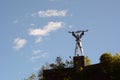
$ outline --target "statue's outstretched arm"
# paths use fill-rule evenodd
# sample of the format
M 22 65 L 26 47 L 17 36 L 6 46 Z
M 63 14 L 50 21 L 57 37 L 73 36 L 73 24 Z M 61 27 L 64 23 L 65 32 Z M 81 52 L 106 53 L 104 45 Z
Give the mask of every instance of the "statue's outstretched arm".
M 77 40 L 77 37 L 73 31 L 72 34 Z
M 81 31 L 80 38 L 81 39 L 84 34 L 84 32 L 87 32 L 88 30 L 88 29 L 84 31 Z
M 84 30 L 80 35 L 80 40 L 84 34 Z

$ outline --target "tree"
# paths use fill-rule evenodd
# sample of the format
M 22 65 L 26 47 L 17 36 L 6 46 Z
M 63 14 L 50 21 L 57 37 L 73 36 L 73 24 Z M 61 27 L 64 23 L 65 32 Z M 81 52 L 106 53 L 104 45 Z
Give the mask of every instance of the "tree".
M 26 79 L 24 80 L 37 80 L 37 78 L 35 74 L 34 73 Z
M 87 55 L 85 58 L 86 66 L 91 65 L 91 61 Z
M 118 52 L 117 54 L 113 56 L 113 60 L 114 60 L 112 64 L 111 63 L 112 67 L 111 76 L 112 80 L 119 80 L 120 78 L 120 54 Z
M 55 63 L 50 64 L 50 67 L 53 69 L 60 69 L 65 68 L 65 63 L 63 62 L 61 57 L 57 57 L 55 61 Z
M 100 63 L 101 63 L 103 67 L 103 70 L 108 76 L 109 74 L 110 80 L 119 80 L 120 78 L 119 73 L 120 75 L 120 54 L 118 53 L 115 55 L 114 56 L 110 53 L 104 53 L 100 58 Z
M 57 57 L 55 61 L 55 63 L 50 64 L 51 69 L 57 69 L 68 68 L 72 68 L 73 66 L 73 60 L 70 55 L 69 59 L 71 60 L 66 59 L 66 61 L 64 63 L 61 57 Z M 85 57 L 86 65 L 90 65 L 91 63 L 91 62 L 88 56 Z
M 113 57 L 111 53 L 106 53 L 102 54 L 100 58 L 100 62 L 102 65 L 106 73 L 107 71 L 109 74 L 109 72 L 112 67 L 113 66 L 109 64 L 112 64 L 113 60 Z
M 100 58 L 100 62 L 106 64 L 111 63 L 113 59 L 113 55 L 110 53 L 105 53 L 103 54 L 102 54 Z
M 41 80 L 43 79 L 43 71 L 46 69 L 44 68 L 46 67 L 42 66 L 38 74 L 38 79 Z

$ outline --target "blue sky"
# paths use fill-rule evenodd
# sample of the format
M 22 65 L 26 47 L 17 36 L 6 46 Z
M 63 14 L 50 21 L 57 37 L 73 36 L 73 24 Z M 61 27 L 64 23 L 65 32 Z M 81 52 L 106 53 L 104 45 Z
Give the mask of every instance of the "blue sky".
M 54 62 L 54 61 L 57 56 L 61 56 L 64 60 L 69 58 L 69 56 L 74 56 L 75 41 L 73 37 L 68 32 L 68 31 L 72 31 L 88 29 L 89 30 L 84 36 L 82 40 L 83 48 L 86 56 L 88 56 L 93 64 L 98 63 L 100 55 L 105 52 L 110 52 L 114 54 L 120 52 L 119 42 L 120 40 L 119 34 L 120 32 L 120 0 L 0 0 L 0 38 L 1 36 L 0 42 L 1 46 L 0 47 L 0 76 L 1 74 L 0 80 L 22 80 L 27 77 L 33 73 L 37 73 L 37 72 L 41 67 L 43 65 L 47 62 L 49 63 Z

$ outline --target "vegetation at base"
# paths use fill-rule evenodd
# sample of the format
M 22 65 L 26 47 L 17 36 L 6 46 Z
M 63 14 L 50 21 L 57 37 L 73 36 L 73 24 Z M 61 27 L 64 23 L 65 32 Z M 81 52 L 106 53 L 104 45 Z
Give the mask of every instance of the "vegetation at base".
M 31 75 L 26 79 L 23 80 L 38 80 L 36 75 L 34 73 Z
M 55 61 L 55 63 L 50 64 L 50 68 L 53 69 L 60 69 L 73 67 L 73 59 L 72 61 L 71 56 L 70 58 L 69 56 L 70 60 L 71 61 L 67 60 L 64 62 L 61 57 L 57 57 Z
M 106 53 L 102 54 L 102 56 L 100 58 L 100 63 L 101 63 L 103 67 L 103 70 L 108 76 L 109 74 L 110 80 L 119 80 L 120 78 L 120 54 L 116 53 L 118 54 L 113 55 L 110 53 Z
M 99 74 L 99 71 L 102 72 L 103 74 L 108 76 L 110 78 L 107 80 L 119 80 L 120 78 L 120 53 L 115 53 L 117 54 L 113 55 L 110 53 L 103 53 L 100 57 L 100 62 L 99 64 L 101 68 L 100 71 L 99 68 L 90 68 L 89 70 L 89 68 L 85 70 L 84 69 L 79 71 L 82 71 L 74 74 L 77 76 L 75 77 L 79 79 L 82 75 L 82 78 L 84 78 L 84 80 L 91 80 L 87 78 L 91 76 L 92 76 L 93 73 L 97 71 L 98 71 Z M 70 56 L 70 60 L 63 61 L 61 57 L 57 57 L 55 60 L 55 62 L 50 64 L 47 63 L 46 66 L 42 66 L 39 72 L 38 71 L 38 75 L 37 78 L 35 74 L 33 74 L 29 77 L 26 79 L 24 80 L 42 80 L 43 76 L 43 71 L 47 69 L 61 69 L 61 70 L 65 68 L 69 68 L 73 67 L 73 60 Z M 87 56 L 85 59 L 86 59 L 86 64 L 92 66 L 90 62 L 90 60 Z M 69 80 L 68 76 L 69 77 L 68 75 L 67 78 L 65 76 L 65 80 Z
M 68 68 L 72 68 L 73 66 L 73 59 L 70 57 L 69 56 L 70 60 L 67 60 L 64 62 L 61 57 L 57 57 L 55 61 L 55 63 L 51 63 L 50 66 L 51 69 L 59 69 Z M 85 57 L 86 65 L 90 65 L 91 63 L 90 58 L 89 60 L 88 56 Z

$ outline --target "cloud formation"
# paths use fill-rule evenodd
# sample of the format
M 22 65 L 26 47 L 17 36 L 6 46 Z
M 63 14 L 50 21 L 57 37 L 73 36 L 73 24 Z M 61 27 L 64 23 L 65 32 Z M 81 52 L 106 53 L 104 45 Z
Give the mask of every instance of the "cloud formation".
M 32 55 L 30 59 L 32 62 L 35 62 L 42 58 L 48 58 L 48 56 L 49 58 L 48 53 L 46 53 L 39 49 L 34 49 L 36 50 L 32 50 Z
M 27 43 L 26 39 L 20 38 L 18 37 L 14 39 L 14 47 L 12 48 L 19 49 L 23 47 L 25 47 L 23 46 Z
M 41 58 L 48 58 L 48 54 L 46 53 L 42 53 L 44 54 L 38 55 L 38 54 L 31 57 L 31 61 L 34 62 L 35 62 Z
M 40 51 L 42 50 L 37 49 L 38 50 L 33 50 L 33 55 L 37 55 L 42 52 Z
M 42 28 L 30 29 L 29 31 L 29 35 L 36 36 L 45 36 L 49 34 L 50 32 L 60 29 L 63 25 L 63 23 L 61 22 L 49 22 L 48 24 L 41 29 Z
M 60 10 L 62 11 L 54 10 L 47 10 L 45 11 L 39 11 L 38 13 L 39 17 L 53 17 L 62 16 L 62 17 L 66 16 L 67 12 L 67 10 Z
M 39 43 L 42 42 L 42 37 L 37 37 L 35 41 L 35 43 Z

